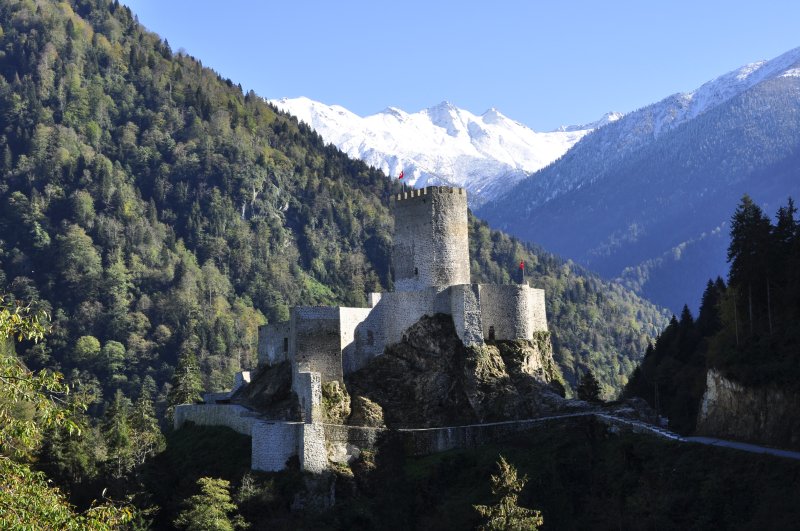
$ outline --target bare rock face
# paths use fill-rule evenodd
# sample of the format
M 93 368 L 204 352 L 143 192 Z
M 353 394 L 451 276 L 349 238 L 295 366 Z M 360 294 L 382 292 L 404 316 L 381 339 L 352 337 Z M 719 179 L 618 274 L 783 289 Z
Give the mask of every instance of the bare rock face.
M 800 449 L 800 394 L 773 385 L 755 388 L 746 386 L 727 378 L 718 370 L 708 369 L 706 381 L 706 390 L 702 399 L 697 424 L 697 432 L 704 435 L 745 441 L 785 448 Z
M 534 341 L 499 341 L 481 346 L 465 347 L 457 336 L 451 316 L 439 314 L 433 317 L 425 316 L 408 330 L 402 341 L 386 348 L 384 354 L 375 358 L 364 368 L 348 376 L 345 381 L 355 404 L 365 398 L 382 409 L 386 425 L 390 427 L 432 427 L 526 418 L 563 409 L 565 402 L 558 392 L 559 373 L 551 354 L 549 338 L 541 337 Z M 356 424 L 357 419 L 351 416 L 350 424 Z
M 352 399 L 351 414 L 348 421 L 349 425 L 380 428 L 385 426 L 383 411 L 380 405 L 363 396 L 357 396 Z

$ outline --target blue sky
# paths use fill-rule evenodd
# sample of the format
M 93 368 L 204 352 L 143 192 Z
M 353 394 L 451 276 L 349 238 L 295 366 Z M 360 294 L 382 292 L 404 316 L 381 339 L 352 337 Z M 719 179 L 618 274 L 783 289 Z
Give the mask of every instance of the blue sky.
M 504 0 L 486 1 L 382 1 L 124 0 L 146 27 L 168 39 L 173 50 L 183 49 L 223 75 L 267 98 L 306 96 L 330 104 L 339 104 L 363 116 L 394 106 L 413 112 L 445 100 L 479 114 L 492 107 L 538 131 L 593 121 L 609 110 L 627 112 L 676 92 L 692 90 L 704 82 L 744 64 L 774 57 L 800 45 L 800 1 L 648 1 Z

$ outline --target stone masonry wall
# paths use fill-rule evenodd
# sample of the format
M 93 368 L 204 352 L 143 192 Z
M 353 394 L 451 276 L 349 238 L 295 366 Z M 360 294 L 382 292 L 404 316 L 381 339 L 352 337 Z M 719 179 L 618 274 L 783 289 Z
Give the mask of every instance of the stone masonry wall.
M 530 288 L 527 284 L 496 285 L 482 284 L 478 286 L 482 333 L 484 338 L 490 338 L 490 327 L 494 327 L 494 338 L 498 340 L 527 339 L 531 340 L 535 331 L 547 331 L 547 325 L 545 307 L 545 295 L 543 290 Z
M 355 308 L 339 307 L 340 317 L 340 350 L 344 351 L 351 346 L 354 346 L 357 339 L 356 337 L 357 327 L 366 320 L 369 315 L 373 310 L 373 308 Z M 363 340 L 370 340 L 366 336 Z
M 392 255 L 395 289 L 399 291 L 419 290 L 434 286 L 446 286 L 470 283 L 470 272 L 466 192 L 462 189 L 446 187 L 429 187 L 399 194 L 393 198 L 395 225 Z
M 307 471 L 314 473 L 320 473 L 326 470 L 328 466 L 328 457 L 325 439 L 325 434 L 324 425 L 321 423 L 310 424 L 306 423 L 301 425 L 299 453 L 301 469 Z
M 294 307 L 291 312 L 291 333 L 289 339 L 289 350 L 293 365 L 293 372 L 302 371 L 319 372 L 323 381 L 342 380 L 341 341 L 339 319 L 340 315 L 338 307 Z
M 440 288 L 429 288 L 421 291 L 402 291 L 383 293 L 380 299 L 364 321 L 355 328 L 354 341 L 344 349 L 342 360 L 343 372 L 347 374 L 363 367 L 374 357 L 381 355 L 387 345 L 401 341 L 403 332 L 425 315 L 451 312 L 451 304 L 449 290 Z
M 322 395 L 321 384 L 322 380 L 320 374 L 316 372 L 302 371 L 293 373 L 292 390 L 296 393 L 300 407 L 303 422 L 320 422 L 323 417 L 321 406 Z
M 256 420 L 251 411 L 243 406 L 227 404 L 187 404 L 176 406 L 174 414 L 174 428 L 179 429 L 185 422 L 192 422 L 201 426 L 226 426 L 241 434 L 250 436 L 252 432 L 252 427 Z
M 529 319 L 532 324 L 532 330 L 535 332 L 548 330 L 545 305 L 545 291 L 542 289 L 530 288 L 529 301 L 528 307 L 530 314 Z
M 251 469 L 270 472 L 285 470 L 287 461 L 290 457 L 298 455 L 298 448 L 302 423 L 290 422 L 275 422 L 260 420 L 253 424 L 252 431 L 251 458 Z
M 496 285 L 481 284 L 479 288 L 479 298 L 482 317 L 483 336 L 487 339 L 492 339 L 491 329 L 495 330 L 493 335 L 495 340 L 531 339 L 533 330 L 530 320 L 529 304 L 530 288 L 524 284 Z
M 288 344 L 288 339 L 290 335 L 290 321 L 273 323 L 259 327 L 258 354 L 258 365 L 273 365 L 287 360 L 289 355 Z
M 474 344 L 482 344 L 484 340 L 481 311 L 479 299 L 479 286 L 476 284 L 454 286 L 450 288 L 451 302 L 451 311 L 457 334 L 464 344 L 468 346 Z

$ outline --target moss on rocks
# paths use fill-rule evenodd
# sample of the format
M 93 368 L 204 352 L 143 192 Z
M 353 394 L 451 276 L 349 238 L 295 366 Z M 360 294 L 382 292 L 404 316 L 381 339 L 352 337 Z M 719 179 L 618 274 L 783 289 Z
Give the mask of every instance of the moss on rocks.
M 351 407 L 352 411 L 349 419 L 347 423 L 354 426 L 375 427 L 385 427 L 383 411 L 382 407 L 365 396 L 355 396 L 352 400 Z
M 350 397 L 344 385 L 337 381 L 333 380 L 322 383 L 322 395 L 321 406 L 325 422 L 336 424 L 344 424 L 345 420 L 350 416 L 351 410 L 351 402 Z

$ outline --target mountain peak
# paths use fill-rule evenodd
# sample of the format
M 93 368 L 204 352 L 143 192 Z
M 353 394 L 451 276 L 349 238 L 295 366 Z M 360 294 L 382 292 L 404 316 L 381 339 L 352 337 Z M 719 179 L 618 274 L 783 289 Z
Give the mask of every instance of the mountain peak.
M 468 188 L 471 204 L 476 205 L 493 198 L 511 185 L 560 157 L 587 133 L 588 129 L 576 130 L 566 133 L 539 133 L 506 116 L 493 107 L 479 116 L 457 107 L 447 100 L 415 113 L 408 113 L 396 107 L 388 107 L 379 113 L 362 118 L 341 108 L 345 112 L 334 112 L 335 106 L 329 106 L 304 98 L 289 99 L 283 98 L 272 103 L 309 124 L 328 142 L 335 145 L 352 157 L 358 158 L 388 174 L 394 174 L 403 167 L 409 185 L 418 186 L 446 184 Z

